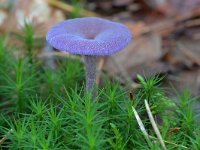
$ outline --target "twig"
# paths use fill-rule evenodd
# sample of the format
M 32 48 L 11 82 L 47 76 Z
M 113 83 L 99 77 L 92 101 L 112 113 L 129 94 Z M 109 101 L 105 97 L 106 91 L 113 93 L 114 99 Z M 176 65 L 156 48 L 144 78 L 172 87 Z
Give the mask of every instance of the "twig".
M 183 25 L 186 27 L 192 27 L 199 26 L 200 24 L 200 19 L 199 18 L 197 19 L 193 19 L 188 21 Z
M 101 57 L 97 67 L 97 71 L 96 80 L 96 85 L 99 85 L 101 73 L 103 67 L 105 63 L 105 57 Z
M 62 2 L 61 1 L 53 0 L 46 0 L 50 5 L 54 6 L 63 10 L 64 11 L 68 12 L 72 12 L 74 10 L 73 6 L 70 5 Z M 93 12 L 82 9 L 81 8 L 80 14 L 84 16 L 99 16 L 99 15 Z
M 14 130 L 10 129 L 7 134 L 3 136 L 3 137 L 0 141 L 0 145 L 4 143 L 4 141 L 9 137 L 7 135 L 11 133 L 11 132 Z
M 148 115 L 153 128 L 161 144 L 161 146 L 162 146 L 164 150 L 166 150 L 166 147 L 161 135 L 159 130 L 154 119 L 149 106 L 147 100 L 145 100 L 145 105 L 147 112 Z
M 62 57 L 66 58 L 75 59 L 79 58 L 79 57 L 78 57 L 75 55 L 71 55 L 70 53 L 66 52 L 59 52 L 54 51 L 50 52 L 45 52 L 39 55 L 39 58 L 46 58 L 55 56 L 56 57 Z M 80 58 L 80 60 L 82 63 L 83 61 L 83 59 Z
M 181 145 L 179 145 L 175 143 L 169 141 L 163 140 L 164 143 L 173 145 L 179 147 L 181 147 L 185 149 L 190 149 L 188 147 Z M 157 140 L 157 138 L 149 135 L 149 139 L 150 138 Z
M 45 52 L 39 55 L 40 58 L 47 57 L 57 56 L 60 57 L 69 57 L 70 53 L 66 52 L 59 52 L 53 51 L 51 52 Z

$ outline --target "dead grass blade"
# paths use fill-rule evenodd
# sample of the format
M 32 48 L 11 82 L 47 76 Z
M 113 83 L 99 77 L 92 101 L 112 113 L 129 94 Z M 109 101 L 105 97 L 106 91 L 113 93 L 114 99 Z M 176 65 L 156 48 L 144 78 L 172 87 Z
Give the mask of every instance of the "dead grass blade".
M 148 115 L 151 123 L 156 135 L 158 138 L 160 142 L 160 143 L 164 150 L 166 150 L 166 147 L 161 135 L 159 130 L 154 119 L 152 114 L 148 103 L 146 99 L 145 101 L 145 105 L 147 112 Z
M 137 112 L 133 106 L 132 105 L 132 110 L 134 114 L 140 128 L 140 129 L 144 135 L 146 139 L 150 140 L 149 139 L 149 136 L 145 128 L 143 123 L 142 122 L 142 121 L 139 116 Z
M 64 11 L 68 12 L 72 12 L 74 10 L 73 6 L 70 5 L 60 1 L 56 0 L 46 0 L 49 4 L 55 7 L 62 9 Z M 99 15 L 93 12 L 82 9 L 81 8 L 80 14 L 84 16 L 99 16 Z
M 10 129 L 7 134 L 3 136 L 3 137 L 0 141 L 0 145 L 4 143 L 4 141 L 9 137 L 7 135 L 11 133 L 11 132 L 14 130 Z
M 139 116 L 137 112 L 133 106 L 132 109 L 132 110 L 139 125 L 140 129 L 144 135 L 146 139 L 147 140 L 154 139 L 155 140 L 159 140 L 157 138 L 149 135 L 148 134 L 142 122 L 142 121 Z M 168 141 L 164 140 L 163 139 L 164 143 L 173 145 L 179 147 L 186 149 L 190 149 L 188 147 L 181 145 L 179 145 L 175 143 Z

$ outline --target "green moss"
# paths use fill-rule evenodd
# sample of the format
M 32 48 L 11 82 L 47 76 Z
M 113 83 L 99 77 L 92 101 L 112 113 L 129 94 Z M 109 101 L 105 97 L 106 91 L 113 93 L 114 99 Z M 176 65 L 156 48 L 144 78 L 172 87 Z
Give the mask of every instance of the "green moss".
M 64 60 L 56 57 L 55 61 L 58 67 L 54 70 L 45 65 L 36 56 L 31 64 L 29 54 L 26 53 L 17 58 L 13 52 L 17 50 L 14 46 L 6 45 L 3 36 L 0 40 L 0 109 L 1 116 L 0 119 L 0 134 L 2 138 L 6 134 L 7 138 L 1 145 L 2 149 L 18 150 L 43 149 L 45 150 L 82 149 L 98 150 L 103 149 L 137 149 L 141 150 L 150 149 L 161 150 L 161 145 L 157 139 L 151 125 L 144 106 L 144 100 L 147 99 L 149 103 L 154 116 L 161 118 L 161 123 L 158 124 L 161 134 L 164 140 L 172 142 L 172 144 L 166 144 L 167 149 L 184 149 L 183 145 L 191 149 L 200 149 L 200 138 L 199 134 L 200 128 L 200 124 L 197 118 L 199 114 L 193 108 L 198 98 L 192 98 L 189 92 L 177 93 L 178 101 L 175 102 L 166 96 L 166 91 L 161 87 L 162 77 L 156 76 L 148 78 L 137 76 L 141 87 L 136 90 L 130 100 L 127 89 L 115 82 L 107 81 L 99 87 L 99 94 L 95 100 L 91 101 L 91 93 L 85 93 L 84 68 L 78 57 L 74 59 L 69 58 Z M 131 107 L 135 107 L 149 135 L 151 136 L 149 142 L 147 143 L 144 136 L 139 127 Z M 168 132 L 173 128 L 178 128 L 173 132 Z M 23 41 L 25 45 L 31 41 Z M 31 46 L 31 51 L 35 48 Z

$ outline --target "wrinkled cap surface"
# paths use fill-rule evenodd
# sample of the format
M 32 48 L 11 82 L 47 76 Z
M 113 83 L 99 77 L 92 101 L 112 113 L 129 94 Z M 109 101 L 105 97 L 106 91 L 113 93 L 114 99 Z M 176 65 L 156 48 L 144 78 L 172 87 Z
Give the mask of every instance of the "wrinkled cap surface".
M 62 51 L 66 51 L 74 54 L 89 55 L 110 55 L 122 49 L 127 46 L 131 39 L 131 34 L 128 28 L 125 26 L 121 24 L 107 20 L 99 18 L 93 17 L 87 17 L 83 18 L 79 18 L 66 20 L 58 23 L 48 30 L 46 37 L 46 40 L 55 48 Z

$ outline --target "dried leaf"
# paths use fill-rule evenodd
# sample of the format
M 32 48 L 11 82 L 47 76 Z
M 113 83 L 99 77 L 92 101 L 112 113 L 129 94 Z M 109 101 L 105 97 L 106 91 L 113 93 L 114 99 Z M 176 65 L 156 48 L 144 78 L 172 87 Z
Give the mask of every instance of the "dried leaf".
M 116 67 L 115 61 L 123 67 L 123 69 L 127 71 L 132 67 L 144 64 L 152 61 L 157 60 L 162 56 L 161 45 L 161 40 L 159 35 L 155 34 L 148 34 L 150 35 L 140 37 L 135 39 L 130 43 L 128 47 L 121 51 L 111 57 L 110 56 L 106 62 L 104 69 L 111 75 L 114 75 L 121 72 L 119 67 Z M 114 62 L 113 60 L 114 58 Z

